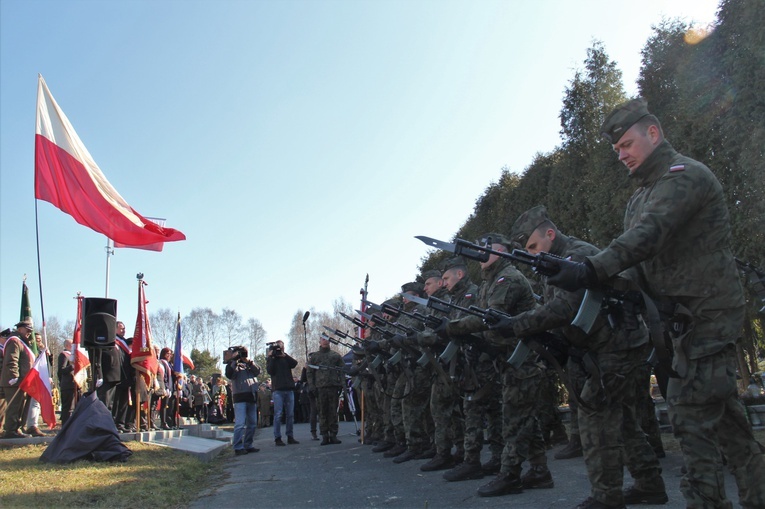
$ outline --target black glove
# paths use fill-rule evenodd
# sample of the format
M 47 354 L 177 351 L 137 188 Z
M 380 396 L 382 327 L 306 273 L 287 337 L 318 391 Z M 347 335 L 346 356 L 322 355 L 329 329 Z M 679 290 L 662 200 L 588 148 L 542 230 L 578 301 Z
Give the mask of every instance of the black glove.
M 402 348 L 404 344 L 406 341 L 406 336 L 402 334 L 395 334 L 390 340 L 392 345 L 398 348 Z
M 594 269 L 588 261 L 582 262 L 575 262 L 568 260 L 562 260 L 560 263 L 560 270 L 555 274 L 547 278 L 547 283 L 572 292 L 582 288 L 592 288 L 598 283 L 597 276 Z
M 496 331 L 507 337 L 514 337 L 514 333 L 513 326 L 515 319 L 509 316 L 488 310 L 484 317 L 484 322 L 489 326 L 490 330 Z

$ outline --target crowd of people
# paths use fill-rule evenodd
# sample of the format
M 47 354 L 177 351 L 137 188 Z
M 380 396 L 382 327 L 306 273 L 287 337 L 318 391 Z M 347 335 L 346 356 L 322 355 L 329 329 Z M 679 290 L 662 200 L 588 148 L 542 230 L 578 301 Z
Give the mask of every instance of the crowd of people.
M 103 350 L 94 374 L 99 399 L 111 410 L 119 431 L 134 431 L 135 411 L 129 401 L 150 401 L 152 416 L 142 418 L 140 428 L 176 429 L 182 407 L 202 421 L 233 419 L 235 455 L 259 452 L 253 445 L 256 426 L 273 425 L 274 445 L 297 445 L 293 426 L 296 418 L 310 422 L 312 438 L 324 445 L 338 444 L 338 409 L 349 377 L 364 395 L 364 442 L 395 464 L 421 460 L 421 472 L 440 472 L 449 483 L 490 477 L 476 492 L 481 498 L 509 495 L 532 489 L 554 489 L 556 483 L 547 465 L 550 447 L 565 442 L 555 459 L 583 456 L 592 494 L 577 509 L 617 509 L 633 504 L 666 504 L 668 497 L 659 460 L 664 454 L 650 390 L 652 371 L 659 379 L 685 463 L 681 489 L 689 507 L 730 507 L 721 473 L 724 460 L 734 474 L 743 508 L 765 508 L 765 448 L 755 440 L 736 388 L 736 348 L 744 321 L 744 294 L 730 247 L 730 219 L 720 184 L 706 165 L 677 153 L 663 136 L 660 122 L 640 99 L 622 104 L 606 118 L 601 130 L 637 186 L 624 217 L 624 233 L 603 250 L 560 231 L 544 206 L 534 206 L 516 218 L 508 232 L 488 232 L 464 250 L 450 244 L 456 255 L 401 286 L 401 294 L 380 304 L 365 301 L 366 314 L 356 323 L 362 331 L 353 348 L 354 362 L 350 370 L 331 344 L 343 342 L 325 334 L 298 379 L 293 372 L 298 364 L 279 341 L 269 345 L 265 371 L 249 357 L 246 347 L 232 347 L 224 375 L 208 382 L 172 371 L 172 350 L 160 349 L 154 386 L 136 396 L 123 324 L 119 324 L 115 348 Z M 15 383 L 32 362 L 23 351 L 32 325 L 21 321 L 6 342 L 0 384 L 5 396 L 5 437 L 20 436 L 23 397 L 17 398 Z M 586 325 L 575 320 L 588 290 L 608 297 Z M 565 385 L 572 420 L 567 433 L 558 411 L 558 388 Z M 526 252 L 541 277 L 529 279 L 515 265 L 519 251 Z M 482 281 L 473 283 L 469 276 L 469 263 L 479 263 Z M 62 397 L 62 421 L 73 408 Z M 59 378 L 67 371 L 67 358 L 59 359 Z M 625 467 L 633 480 L 629 487 L 622 486 Z M 268 374 L 271 384 L 258 382 Z

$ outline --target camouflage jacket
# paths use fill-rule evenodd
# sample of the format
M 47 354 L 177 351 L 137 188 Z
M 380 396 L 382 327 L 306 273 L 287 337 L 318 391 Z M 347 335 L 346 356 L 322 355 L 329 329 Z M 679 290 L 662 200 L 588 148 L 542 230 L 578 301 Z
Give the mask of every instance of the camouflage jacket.
M 523 274 L 514 267 L 508 259 L 499 258 L 483 272 L 484 279 L 479 289 L 477 303 L 479 307 L 496 309 L 511 315 L 515 315 L 534 308 L 536 304 L 530 284 Z M 516 337 L 509 338 L 503 336 L 497 332 L 489 330 L 480 317 L 469 315 L 451 322 L 449 330 L 450 334 L 467 334 L 484 331 L 483 335 L 485 339 L 492 343 L 514 348 L 518 341 Z
M 624 232 L 600 253 L 589 258 L 601 282 L 629 267 L 637 266 L 643 288 L 655 299 L 686 307 L 695 318 L 693 336 L 685 351 L 688 357 L 693 359 L 716 353 L 739 337 L 743 323 L 744 303 L 743 291 L 733 256 L 730 250 L 731 230 L 729 215 L 721 185 L 709 168 L 699 162 L 677 153 L 665 140 L 631 176 L 639 186 L 628 203 L 624 219 Z
M 569 325 L 577 313 L 584 295 L 584 288 L 573 293 L 545 283 L 544 288 L 544 305 L 517 315 L 513 328 L 516 335 L 520 337 L 547 331 L 560 332 L 573 346 L 596 352 L 611 352 L 628 350 L 646 344 L 649 338 L 645 326 L 640 322 L 641 328 L 636 331 L 612 330 L 604 318 L 599 318 L 592 335 L 586 336 L 579 328 Z M 551 254 L 578 261 L 582 261 L 588 256 L 599 253 L 599 249 L 584 241 L 558 233 L 550 250 Z
M 309 368 L 308 373 L 308 381 L 311 386 L 318 388 L 339 388 L 343 386 L 344 375 L 342 371 L 338 369 L 319 369 Z M 319 350 L 309 354 L 309 364 L 319 366 L 323 366 L 331 368 L 345 368 L 345 364 L 340 354 L 329 349 L 320 348 Z

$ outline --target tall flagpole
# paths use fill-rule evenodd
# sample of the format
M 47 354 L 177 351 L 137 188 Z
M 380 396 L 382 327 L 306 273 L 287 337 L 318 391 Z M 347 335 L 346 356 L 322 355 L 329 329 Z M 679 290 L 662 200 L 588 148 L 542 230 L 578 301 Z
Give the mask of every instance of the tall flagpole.
M 105 293 L 105 298 L 109 297 L 110 270 L 110 257 L 114 254 L 113 241 L 107 237 L 107 246 L 105 247 L 106 253 L 106 270 Z

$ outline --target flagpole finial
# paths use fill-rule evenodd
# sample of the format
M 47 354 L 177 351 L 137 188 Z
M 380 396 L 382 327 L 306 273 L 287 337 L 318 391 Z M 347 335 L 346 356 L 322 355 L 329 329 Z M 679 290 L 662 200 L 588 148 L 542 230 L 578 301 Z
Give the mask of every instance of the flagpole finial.
M 27 279 L 27 275 L 26 272 L 23 276 L 23 283 L 25 283 Z

